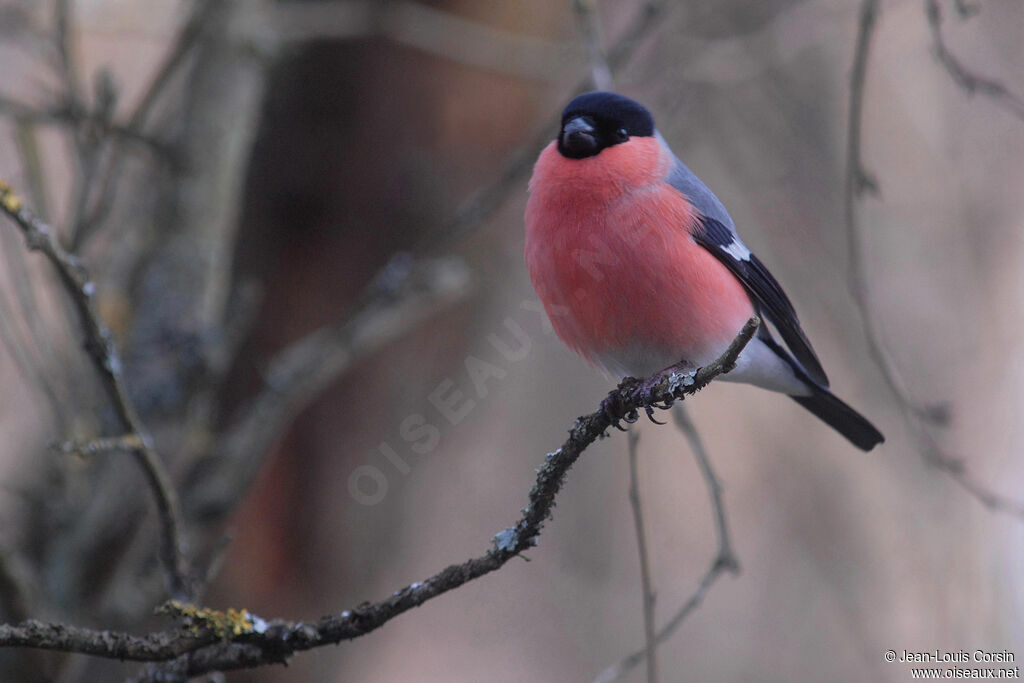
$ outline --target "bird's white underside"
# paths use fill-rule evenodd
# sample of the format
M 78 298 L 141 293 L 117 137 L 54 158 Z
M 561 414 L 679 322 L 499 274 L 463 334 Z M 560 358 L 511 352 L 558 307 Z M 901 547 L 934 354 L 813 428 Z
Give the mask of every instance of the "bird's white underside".
M 719 378 L 726 381 L 748 383 L 772 391 L 799 396 L 807 396 L 811 393 L 807 386 L 797 377 L 789 364 L 779 357 L 763 342 L 755 336 L 738 357 L 735 369 Z M 626 376 L 646 378 L 679 362 L 681 358 L 671 350 L 636 345 L 599 354 L 595 359 L 599 367 L 612 378 L 617 381 Z M 705 353 L 701 358 L 686 359 L 691 370 L 714 361 L 725 348 Z

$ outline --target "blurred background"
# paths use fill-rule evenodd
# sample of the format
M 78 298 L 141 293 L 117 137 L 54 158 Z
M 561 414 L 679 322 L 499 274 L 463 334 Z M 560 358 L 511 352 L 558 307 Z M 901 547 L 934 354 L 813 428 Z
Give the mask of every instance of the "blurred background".
M 0 174 L 82 259 L 96 280 L 99 307 L 123 351 L 129 391 L 179 489 L 191 556 L 212 570 L 204 605 L 245 607 L 266 618 L 311 619 L 373 600 L 487 549 L 494 534 L 515 522 L 545 453 L 559 447 L 576 416 L 593 410 L 613 384 L 567 351 L 544 326 L 521 258 L 528 169 L 565 104 L 592 73 L 586 37 L 605 51 L 616 89 L 647 104 L 672 148 L 724 200 L 746 241 L 785 286 L 839 393 L 885 432 L 886 444 L 864 455 L 789 400 L 749 387 L 717 383 L 687 403 L 720 478 L 742 574 L 724 576 L 658 654 L 664 680 L 908 680 L 908 666 L 884 662 L 885 650 L 1024 650 L 1024 518 L 991 510 L 926 459 L 954 456 L 987 492 L 1023 499 L 1024 106 L 986 87 L 970 89 L 938 55 L 927 3 L 880 1 L 868 61 L 861 154 L 880 191 L 856 206 L 867 300 L 879 338 L 914 402 L 949 407 L 948 425 L 909 420 L 872 355 L 848 281 L 849 241 L 844 219 L 848 101 L 861 4 L 846 0 L 747 0 L 668 2 L 428 1 L 359 2 L 4 0 L 0 5 Z M 8 623 L 31 617 L 140 632 L 166 626 L 151 610 L 165 599 L 152 497 L 130 455 L 115 452 L 80 458 L 52 447 L 119 433 L 65 293 L 48 265 L 4 218 L 0 227 L 0 614 Z M 587 681 L 643 643 L 639 569 L 627 488 L 626 437 L 618 433 L 589 447 L 572 472 L 530 562 L 515 561 L 350 643 L 297 655 L 289 665 L 227 675 L 237 681 Z M 639 421 L 640 478 L 660 624 L 689 598 L 717 550 L 707 488 L 680 433 Z M 940 2 L 942 45 L 969 71 L 1024 94 L 1024 4 Z M 139 667 L 56 653 L 0 651 L 0 680 L 119 681 Z M 645 680 L 641 666 L 623 680 Z

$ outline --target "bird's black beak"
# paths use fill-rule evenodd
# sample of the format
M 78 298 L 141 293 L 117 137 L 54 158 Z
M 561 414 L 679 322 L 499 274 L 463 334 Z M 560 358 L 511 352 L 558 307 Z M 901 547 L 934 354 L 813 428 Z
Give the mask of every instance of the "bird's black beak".
M 559 141 L 560 151 L 566 156 L 573 158 L 582 158 L 596 154 L 599 150 L 597 137 L 594 125 L 587 117 L 579 116 L 570 120 L 563 125 Z

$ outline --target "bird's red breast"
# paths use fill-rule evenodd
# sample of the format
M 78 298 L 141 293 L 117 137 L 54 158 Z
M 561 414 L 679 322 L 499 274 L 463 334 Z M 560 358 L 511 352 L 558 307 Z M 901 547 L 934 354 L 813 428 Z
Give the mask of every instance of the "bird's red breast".
M 697 228 L 696 210 L 684 196 L 664 181 L 674 160 L 658 137 L 637 137 L 584 159 L 569 159 L 558 153 L 554 142 L 541 153 L 532 176 L 527 208 L 525 257 L 533 283 L 559 337 L 581 356 L 615 374 L 648 375 L 684 358 L 698 366 L 719 355 L 754 311 L 744 286 L 712 255 L 693 241 L 690 233 Z

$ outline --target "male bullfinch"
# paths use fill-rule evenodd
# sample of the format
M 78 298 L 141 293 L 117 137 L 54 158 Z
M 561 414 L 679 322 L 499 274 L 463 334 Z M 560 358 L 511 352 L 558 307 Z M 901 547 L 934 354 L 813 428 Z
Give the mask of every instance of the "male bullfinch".
M 721 378 L 785 393 L 866 452 L 885 439 L 881 433 L 861 415 L 830 392 L 828 379 L 784 291 L 758 258 L 740 240 L 730 216 L 716 196 L 670 150 L 645 106 L 612 92 L 591 92 L 574 98 L 563 111 L 559 136 L 541 152 L 531 177 L 526 215 L 525 259 L 534 286 L 559 338 L 586 360 L 618 378 L 627 375 L 645 378 L 665 369 L 693 369 L 717 359 L 754 313 L 771 323 L 784 343 L 777 341 L 764 323 L 739 357 L 735 369 Z

